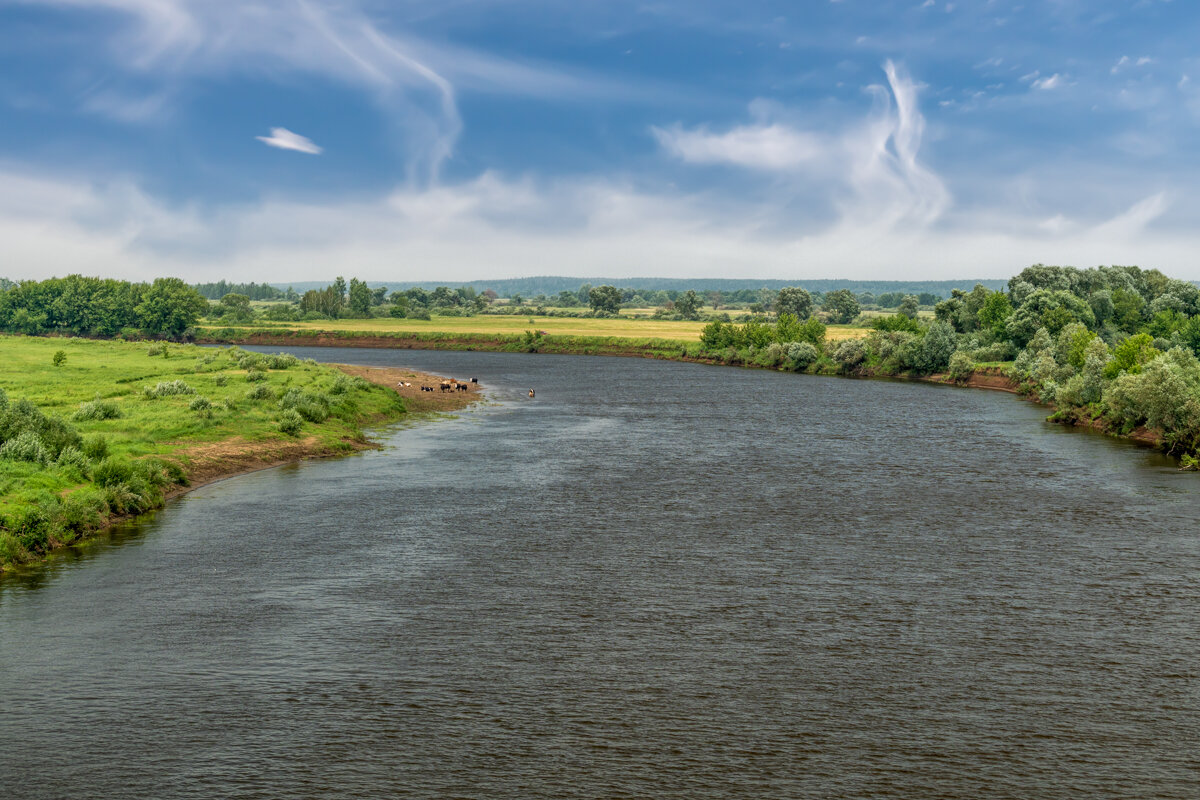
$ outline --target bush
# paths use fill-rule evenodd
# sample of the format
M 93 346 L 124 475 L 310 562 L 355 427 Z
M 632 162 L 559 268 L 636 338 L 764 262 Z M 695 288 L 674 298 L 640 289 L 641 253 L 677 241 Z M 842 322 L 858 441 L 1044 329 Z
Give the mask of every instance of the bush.
M 868 353 L 866 343 L 860 339 L 848 339 L 839 343 L 834 351 L 833 358 L 845 372 L 860 364 L 866 359 Z
M 975 363 L 971 356 L 966 352 L 962 351 L 957 351 L 950 357 L 948 367 L 948 376 L 954 380 L 959 381 L 967 379 L 974 371 Z
M 81 404 L 79 408 L 71 417 L 76 421 L 94 421 L 120 418 L 122 416 L 119 405 L 114 401 L 104 401 L 97 395 L 95 399 Z
M 60 367 L 66 362 L 67 358 L 65 351 L 61 350 L 57 350 L 53 355 L 52 362 L 55 367 Z
M 96 433 L 84 437 L 79 448 L 83 455 L 91 461 L 95 462 L 103 460 L 108 454 L 108 440 L 104 435 Z
M 133 469 L 127 460 L 113 456 L 108 456 L 98 463 L 93 469 L 93 481 L 98 485 L 107 487 L 119 484 L 128 484 L 133 477 Z
M 89 466 L 88 460 L 84 453 L 74 447 L 67 447 L 61 451 L 56 461 L 57 465 L 64 468 L 74 468 L 80 473 L 80 477 L 86 478 L 88 474 Z
M 228 375 L 224 374 L 218 374 L 214 379 L 215 386 L 222 387 L 228 384 Z
M 150 357 L 160 356 L 167 357 L 167 345 L 164 343 L 160 344 L 154 344 L 147 348 L 147 355 Z
M 8 440 L 0 447 L 0 459 L 29 462 L 44 465 L 48 464 L 51 459 L 50 454 L 40 438 L 33 431 L 24 430 L 15 437 Z
M 259 384 L 246 392 L 245 397 L 249 400 L 260 400 L 273 399 L 275 395 L 272 389 L 267 385 L 263 384 Z
M 246 380 L 249 382 L 255 382 L 267 380 L 267 374 L 263 371 L 256 368 L 251 368 L 246 375 Z
M 792 342 L 787 345 L 787 358 L 796 369 L 805 369 L 820 358 L 820 352 L 814 344 L 809 342 Z
M 326 396 L 319 394 L 309 394 L 297 389 L 289 389 L 281 398 L 278 404 L 281 409 L 290 409 L 294 410 L 307 421 L 319 424 L 327 419 L 330 413 L 330 402 Z
M 266 357 L 266 363 L 269 369 L 280 370 L 285 370 L 292 366 L 299 364 L 299 359 L 293 355 L 285 353 L 278 353 Z
M 196 396 L 189 404 L 189 409 L 193 411 L 202 412 L 211 412 L 213 405 L 211 401 L 205 396 Z
M 341 395 L 346 393 L 351 389 L 352 384 L 348 376 L 344 375 L 338 375 L 335 379 L 333 384 L 328 392 L 333 395 Z
M 170 396 L 195 394 L 196 390 L 184 381 L 178 379 L 173 381 L 166 381 L 160 382 L 153 387 L 148 386 L 143 386 L 143 395 L 148 399 L 160 398 Z
M 286 409 L 280 416 L 278 424 L 279 430 L 287 435 L 294 436 L 298 435 L 303 425 L 303 420 L 299 413 L 294 409 Z

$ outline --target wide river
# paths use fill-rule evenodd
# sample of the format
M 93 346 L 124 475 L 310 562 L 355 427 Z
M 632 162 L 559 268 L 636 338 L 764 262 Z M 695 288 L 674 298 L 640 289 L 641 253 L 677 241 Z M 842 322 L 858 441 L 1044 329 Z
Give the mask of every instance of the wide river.
M 0 796 L 7 798 L 869 798 L 1200 798 L 1200 479 L 1145 448 L 1044 423 L 1045 410 L 1005 394 L 908 383 L 845 380 L 629 359 L 375 350 L 295 349 L 322 360 L 411 367 L 481 380 L 490 402 L 464 414 L 383 432 L 383 450 L 264 471 L 204 487 L 53 566 L 0 583 Z

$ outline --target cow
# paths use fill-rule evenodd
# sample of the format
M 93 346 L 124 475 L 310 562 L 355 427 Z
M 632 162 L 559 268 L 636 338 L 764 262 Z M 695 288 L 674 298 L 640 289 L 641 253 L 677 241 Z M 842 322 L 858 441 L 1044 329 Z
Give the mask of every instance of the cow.
M 457 386 L 458 391 L 469 391 L 469 386 L 464 383 L 458 383 Z
M 470 380 L 471 383 L 474 384 L 478 384 L 478 379 L 474 377 L 473 376 Z
M 440 385 L 440 390 L 443 392 L 450 391 L 454 391 L 454 384 L 450 381 L 442 381 Z

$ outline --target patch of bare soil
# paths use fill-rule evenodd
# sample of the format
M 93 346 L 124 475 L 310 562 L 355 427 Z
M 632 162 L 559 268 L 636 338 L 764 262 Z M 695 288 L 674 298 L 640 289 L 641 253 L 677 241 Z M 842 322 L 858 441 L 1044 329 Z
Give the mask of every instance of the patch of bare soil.
M 337 364 L 331 365 L 354 377 L 360 377 L 373 383 L 391 388 L 404 398 L 411 411 L 452 411 L 461 409 L 481 399 L 479 384 L 471 382 L 471 378 L 447 378 L 420 372 L 405 368 L 385 368 Z

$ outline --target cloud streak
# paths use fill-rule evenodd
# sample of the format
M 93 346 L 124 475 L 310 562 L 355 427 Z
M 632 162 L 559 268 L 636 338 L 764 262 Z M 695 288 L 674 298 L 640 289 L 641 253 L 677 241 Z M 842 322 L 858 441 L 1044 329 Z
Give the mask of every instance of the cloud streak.
M 324 150 L 308 138 L 281 127 L 271 128 L 271 136 L 255 136 L 257 140 L 261 141 L 270 147 L 315 155 L 320 154 Z

